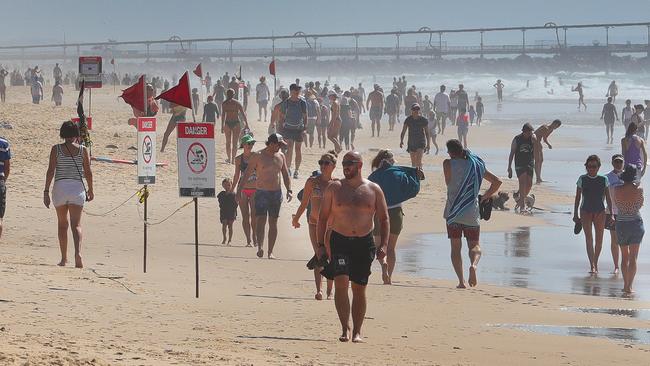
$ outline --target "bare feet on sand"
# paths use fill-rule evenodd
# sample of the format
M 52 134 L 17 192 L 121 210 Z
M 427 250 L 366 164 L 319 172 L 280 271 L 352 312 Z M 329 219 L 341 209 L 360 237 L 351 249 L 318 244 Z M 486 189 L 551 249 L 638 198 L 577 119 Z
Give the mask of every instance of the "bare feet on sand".
M 463 282 L 462 282 L 458 284 L 456 288 L 459 289 L 465 289 L 466 287 L 465 283 Z
M 264 250 L 260 248 L 257 253 L 257 255 L 260 259 L 261 258 L 264 256 Z
M 619 268 L 615 268 L 612 273 L 612 274 L 617 275 L 619 274 Z
M 383 284 L 387 285 L 391 285 L 392 284 L 391 279 L 388 273 L 388 265 L 387 263 L 383 263 L 381 264 L 382 272 L 382 276 Z
M 276 257 L 271 253 L 268 254 L 268 259 L 276 259 Z
M 320 301 L 321 299 L 322 301 L 323 296 L 322 291 L 318 291 L 315 296 L 315 299 Z
M 364 343 L 364 341 L 360 334 L 361 333 L 357 333 L 353 335 L 352 342 L 355 343 Z
M 470 266 L 469 271 L 469 275 L 468 284 L 471 286 L 469 287 L 474 287 L 477 285 L 476 266 Z
M 67 260 L 66 259 L 62 259 L 57 265 L 58 266 L 66 266 L 67 262 Z
M 78 256 L 75 256 L 75 268 L 83 268 L 83 266 L 82 259 L 80 255 L 76 255 Z
M 342 334 L 339 338 L 339 341 L 342 342 L 347 342 L 351 339 L 349 337 L 350 331 L 351 331 L 349 327 L 344 329 L 343 328 Z

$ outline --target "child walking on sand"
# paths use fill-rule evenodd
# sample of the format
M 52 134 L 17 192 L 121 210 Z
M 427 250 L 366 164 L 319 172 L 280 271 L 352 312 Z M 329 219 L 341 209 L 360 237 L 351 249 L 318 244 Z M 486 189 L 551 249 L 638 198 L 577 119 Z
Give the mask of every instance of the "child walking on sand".
M 222 182 L 222 188 L 225 189 L 217 195 L 220 211 L 220 221 L 222 225 L 222 238 L 223 236 L 222 244 L 226 244 L 226 232 L 228 229 L 228 240 L 227 244 L 230 245 L 232 240 L 233 230 L 233 224 L 236 218 L 237 206 L 236 197 L 235 193 L 231 191 L 232 186 L 232 182 L 230 178 L 225 178 Z

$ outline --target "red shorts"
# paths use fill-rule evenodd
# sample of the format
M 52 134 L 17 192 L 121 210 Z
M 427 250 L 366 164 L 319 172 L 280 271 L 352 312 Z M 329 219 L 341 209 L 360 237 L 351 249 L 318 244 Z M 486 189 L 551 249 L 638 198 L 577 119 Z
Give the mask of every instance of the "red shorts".
M 447 231 L 449 239 L 459 239 L 463 236 L 470 241 L 478 241 L 480 234 L 480 226 L 471 226 L 460 224 L 453 223 L 447 225 Z

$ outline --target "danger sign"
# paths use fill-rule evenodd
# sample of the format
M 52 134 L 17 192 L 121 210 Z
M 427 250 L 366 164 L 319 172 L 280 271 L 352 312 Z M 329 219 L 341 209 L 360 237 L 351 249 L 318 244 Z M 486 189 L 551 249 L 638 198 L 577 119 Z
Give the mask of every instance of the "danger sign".
M 156 118 L 152 117 L 141 117 L 137 119 L 138 141 L 138 157 L 137 161 L 138 181 L 139 184 L 155 184 L 156 168 Z
M 181 197 L 215 197 L 215 158 L 214 124 L 206 123 L 177 123 L 177 132 L 178 142 L 177 146 L 178 158 L 179 192 Z

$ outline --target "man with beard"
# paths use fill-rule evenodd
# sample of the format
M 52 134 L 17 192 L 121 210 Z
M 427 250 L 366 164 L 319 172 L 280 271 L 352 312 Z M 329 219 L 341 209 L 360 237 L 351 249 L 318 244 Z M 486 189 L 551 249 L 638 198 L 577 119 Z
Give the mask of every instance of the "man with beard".
M 344 157 L 342 162 L 345 179 L 334 181 L 326 188 L 321 205 L 317 230 L 318 257 L 327 256 L 330 260 L 322 273 L 329 279 L 334 279 L 335 295 L 335 305 L 342 328 L 342 333 L 338 340 L 345 342 L 351 340 L 356 343 L 362 342 L 361 329 L 366 311 L 366 287 L 370 273 L 370 268 L 375 256 L 381 261 L 385 258 L 387 249 L 389 228 L 387 207 L 383 192 L 378 185 L 369 181 L 361 176 L 363 163 L 361 155 L 357 152 L 348 152 Z M 380 226 L 380 243 L 374 244 L 372 232 L 375 215 Z M 352 305 L 347 291 L 352 281 Z M 352 314 L 352 330 L 348 321 Z M 329 240 L 326 241 L 326 235 L 329 230 Z

